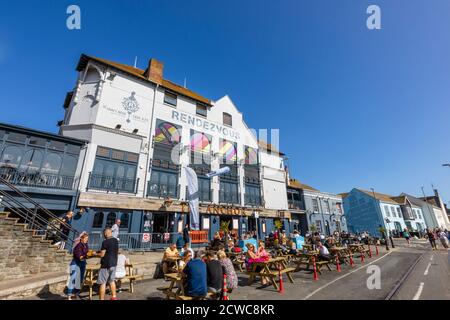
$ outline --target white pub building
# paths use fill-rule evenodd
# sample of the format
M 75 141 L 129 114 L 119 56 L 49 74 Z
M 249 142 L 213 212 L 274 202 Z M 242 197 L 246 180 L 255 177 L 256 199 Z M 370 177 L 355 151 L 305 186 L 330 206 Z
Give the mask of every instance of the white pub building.
M 225 224 L 240 235 L 248 231 L 256 231 L 260 238 L 274 230 L 276 220 L 280 221 L 288 233 L 289 216 L 286 192 L 286 176 L 283 163 L 284 155 L 269 144 L 258 141 L 254 133 L 246 125 L 241 114 L 228 96 L 212 101 L 163 78 L 163 64 L 151 58 L 145 71 L 140 69 L 98 58 L 82 55 L 77 66 L 78 78 L 75 89 L 66 96 L 64 120 L 60 122 L 60 135 L 88 141 L 87 147 L 81 151 L 79 167 L 81 171 L 77 207 L 83 209 L 73 222 L 75 229 L 91 232 L 100 231 L 107 226 L 111 226 L 116 218 L 121 219 L 121 233 L 138 234 L 142 233 L 163 234 L 180 232 L 187 221 L 189 211 L 186 196 L 186 179 L 183 167 L 190 166 L 196 171 L 199 180 L 200 224 L 205 236 L 210 239 Z M 204 175 L 223 166 L 231 167 L 229 173 L 209 179 Z

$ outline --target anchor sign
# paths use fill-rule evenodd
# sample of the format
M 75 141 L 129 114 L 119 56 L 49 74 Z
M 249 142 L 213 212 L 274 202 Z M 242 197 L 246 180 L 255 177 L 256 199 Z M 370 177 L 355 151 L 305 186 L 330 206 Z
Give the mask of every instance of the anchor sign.
M 132 91 L 131 96 L 128 97 L 123 99 L 122 104 L 123 108 L 127 111 L 128 115 L 128 117 L 126 121 L 129 123 L 131 114 L 132 114 L 138 111 L 139 109 L 139 104 L 136 99 L 135 96 L 135 92 L 133 92 Z

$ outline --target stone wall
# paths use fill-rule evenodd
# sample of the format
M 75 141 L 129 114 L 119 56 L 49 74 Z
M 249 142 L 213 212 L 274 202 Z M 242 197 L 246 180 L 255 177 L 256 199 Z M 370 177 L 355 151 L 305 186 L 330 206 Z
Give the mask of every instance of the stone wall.
M 8 213 L 0 213 L 0 282 L 10 280 L 21 279 L 41 273 L 54 272 L 63 272 L 67 270 L 71 260 L 71 255 L 65 251 L 51 245 L 50 241 L 44 240 L 42 236 L 34 235 L 34 231 L 26 229 L 26 225 L 17 223 L 18 219 L 8 217 Z

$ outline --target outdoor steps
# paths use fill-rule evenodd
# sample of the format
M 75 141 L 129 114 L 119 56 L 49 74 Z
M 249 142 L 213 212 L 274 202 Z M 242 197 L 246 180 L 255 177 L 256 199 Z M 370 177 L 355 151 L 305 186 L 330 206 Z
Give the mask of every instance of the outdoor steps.
M 67 278 L 69 264 L 72 258 L 68 252 L 52 245 L 50 240 L 44 239 L 44 236 L 35 234 L 35 230 L 28 229 L 26 224 L 18 222 L 18 219 L 9 217 L 8 213 L 0 212 L 0 299 L 12 297 L 23 297 L 30 294 L 32 295 L 44 290 L 48 290 L 43 286 L 56 285 L 63 278 L 64 285 Z

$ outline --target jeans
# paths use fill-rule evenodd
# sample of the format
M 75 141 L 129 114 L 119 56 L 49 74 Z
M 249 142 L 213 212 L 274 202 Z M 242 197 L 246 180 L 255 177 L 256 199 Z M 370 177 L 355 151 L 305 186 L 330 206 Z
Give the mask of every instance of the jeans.
M 67 294 L 71 296 L 74 290 L 74 289 L 81 290 L 84 278 L 85 271 L 86 267 L 86 261 L 78 261 L 74 259 L 71 263 L 70 266 L 70 281 L 69 279 Z

